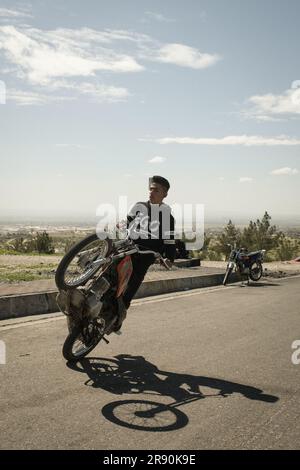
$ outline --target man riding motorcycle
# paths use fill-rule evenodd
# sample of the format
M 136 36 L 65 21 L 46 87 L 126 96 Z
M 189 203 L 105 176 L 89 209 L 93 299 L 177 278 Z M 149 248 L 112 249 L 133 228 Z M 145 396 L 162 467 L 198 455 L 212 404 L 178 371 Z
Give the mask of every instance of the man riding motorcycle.
M 98 233 L 92 233 L 76 244 L 67 252 L 58 265 L 55 276 L 55 281 L 59 291 L 57 302 L 61 311 L 67 315 L 69 333 L 63 345 L 63 354 L 66 360 L 77 360 L 90 352 L 102 340 L 109 342 L 105 337 L 113 332 L 118 333 L 124 320 L 132 299 L 140 286 L 150 265 L 158 259 L 165 268 L 169 269 L 175 257 L 174 219 L 171 213 L 171 208 L 162 202 L 167 195 L 170 185 L 166 179 L 160 176 L 153 176 L 149 181 L 149 200 L 145 202 L 140 202 L 134 205 L 127 216 L 127 234 L 125 238 L 115 241 L 106 236 L 102 239 Z M 108 235 L 104 231 L 101 235 Z
M 127 226 L 132 234 L 132 238 L 138 245 L 141 250 L 152 250 L 158 252 L 163 256 L 167 258 L 169 265 L 173 263 L 175 258 L 174 219 L 171 213 L 171 208 L 163 203 L 170 187 L 168 180 L 161 176 L 155 175 L 149 179 L 149 200 L 146 202 L 137 202 L 131 209 L 127 217 Z M 132 256 L 133 272 L 123 297 L 124 304 L 127 309 L 129 308 L 131 301 L 141 284 L 150 266 L 155 260 L 153 255 L 149 254 L 141 255 L 137 253 Z M 117 328 L 121 327 L 120 323 Z

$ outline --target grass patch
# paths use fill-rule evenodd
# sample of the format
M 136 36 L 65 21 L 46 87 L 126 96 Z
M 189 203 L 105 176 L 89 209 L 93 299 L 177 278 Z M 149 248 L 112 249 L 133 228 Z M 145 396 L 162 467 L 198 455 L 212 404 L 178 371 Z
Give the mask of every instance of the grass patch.
M 45 279 L 53 279 L 55 274 L 56 264 L 49 264 L 45 265 L 20 266 L 11 266 L 5 265 L 0 267 L 0 282 L 15 283 L 13 282 L 29 281 Z
M 25 281 L 31 281 L 39 279 L 43 277 L 33 273 L 28 273 L 24 271 L 19 271 L 21 272 L 1 273 L 0 274 L 0 282 L 12 283 L 16 282 Z

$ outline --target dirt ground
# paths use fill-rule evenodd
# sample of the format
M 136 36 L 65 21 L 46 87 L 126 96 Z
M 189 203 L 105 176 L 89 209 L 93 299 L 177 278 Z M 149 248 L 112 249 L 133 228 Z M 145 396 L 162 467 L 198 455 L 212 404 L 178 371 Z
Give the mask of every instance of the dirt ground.
M 0 266 L 6 265 L 7 266 L 21 266 L 28 267 L 33 265 L 42 264 L 58 264 L 62 256 L 52 255 L 0 255 Z

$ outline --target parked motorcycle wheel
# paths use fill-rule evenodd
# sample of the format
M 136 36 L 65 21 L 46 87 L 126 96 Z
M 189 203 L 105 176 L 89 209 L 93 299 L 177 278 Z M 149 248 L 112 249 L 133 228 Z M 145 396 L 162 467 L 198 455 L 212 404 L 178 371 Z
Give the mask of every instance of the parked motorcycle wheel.
M 95 348 L 102 338 L 102 335 L 95 335 L 92 340 L 88 345 L 84 343 L 81 330 L 79 327 L 74 327 L 67 337 L 64 343 L 62 351 L 63 355 L 66 360 L 70 362 L 77 361 L 84 357 Z
M 93 263 L 98 257 L 105 258 L 112 252 L 112 241 L 108 238 L 103 240 L 99 239 L 96 233 L 85 238 L 73 246 L 60 262 L 56 271 L 55 280 L 57 287 L 61 290 L 66 290 L 83 285 L 97 272 L 102 269 L 104 269 L 104 266 L 94 266 Z
M 260 261 L 255 261 L 250 265 L 249 270 L 249 276 L 252 281 L 257 281 L 261 278 L 263 273 L 263 269 L 262 265 Z
M 227 267 L 223 281 L 223 285 L 225 286 L 228 281 L 229 277 L 233 270 L 233 267 L 231 267 L 227 266 Z

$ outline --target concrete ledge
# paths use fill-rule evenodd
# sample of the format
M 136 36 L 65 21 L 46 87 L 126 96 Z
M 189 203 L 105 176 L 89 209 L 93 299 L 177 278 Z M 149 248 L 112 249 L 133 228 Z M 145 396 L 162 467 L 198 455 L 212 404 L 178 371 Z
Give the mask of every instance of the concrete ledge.
M 147 281 L 142 284 L 135 297 L 135 298 L 139 298 L 163 294 L 172 292 L 188 290 L 197 288 L 214 286 L 222 284 L 224 276 L 224 274 L 209 274 L 207 275 L 195 276 L 180 278 L 168 279 L 156 281 Z M 234 272 L 230 278 L 230 282 L 235 282 L 238 280 L 238 276 Z
M 13 318 L 31 315 L 52 313 L 58 311 L 56 300 L 57 291 L 34 293 L 19 295 L 12 295 L 0 297 L 0 320 L 9 318 Z M 206 275 L 198 275 L 186 277 L 160 280 L 154 280 L 146 281 L 142 284 L 135 297 L 140 298 L 174 292 L 212 286 L 221 285 L 225 274 L 208 274 Z M 236 282 L 239 278 L 235 272 L 230 277 L 230 282 Z
M 0 320 L 3 319 L 19 317 L 24 316 L 37 314 L 52 313 L 58 311 L 56 300 L 57 291 L 52 292 L 46 292 L 26 294 L 20 295 L 13 295 L 0 297 Z
M 199 266 L 201 265 L 200 258 L 191 258 L 189 259 L 177 259 L 174 261 L 174 265 L 177 267 L 194 267 Z

